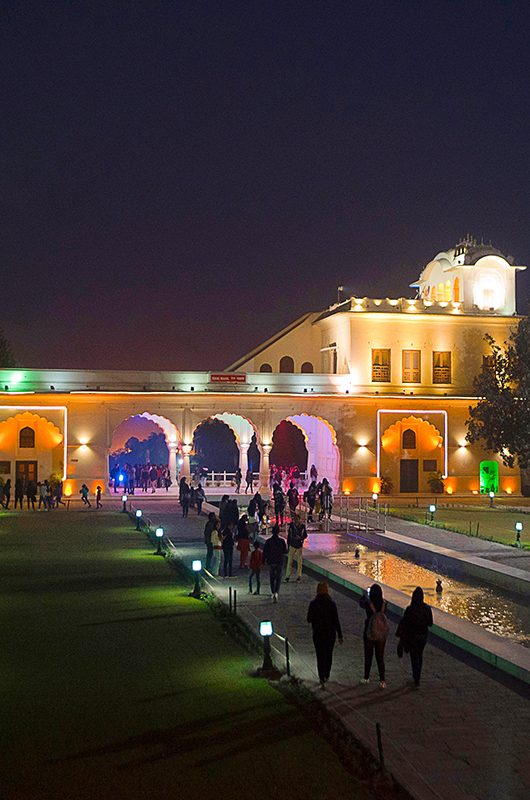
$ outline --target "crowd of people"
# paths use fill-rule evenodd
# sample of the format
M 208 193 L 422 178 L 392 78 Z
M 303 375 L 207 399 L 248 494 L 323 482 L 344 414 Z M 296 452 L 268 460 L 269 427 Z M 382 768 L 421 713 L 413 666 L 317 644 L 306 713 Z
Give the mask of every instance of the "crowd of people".
M 122 465 L 116 462 L 110 471 L 110 476 L 114 492 L 125 491 L 129 494 L 133 495 L 138 489 L 145 493 L 155 493 L 157 489 L 163 489 L 167 492 L 172 484 L 172 480 L 168 465 L 157 465 L 149 463 L 143 464 L 130 464 L 126 463 Z
M 279 524 L 273 525 L 270 538 L 263 540 L 259 519 L 265 516 L 264 502 L 257 492 L 249 504 L 248 512 L 240 517 L 237 501 L 225 495 L 222 499 L 218 514 L 210 512 L 204 528 L 204 540 L 206 547 L 206 568 L 212 575 L 230 579 L 235 571 L 233 562 L 234 548 L 239 551 L 238 572 L 244 571 L 248 576 L 248 593 L 261 595 L 261 571 L 268 566 L 270 593 L 273 604 L 278 602 L 282 580 L 289 583 L 296 561 L 296 582 L 302 579 L 304 541 L 308 538 L 306 527 L 298 514 L 294 512 L 287 530 L 287 541 L 281 536 Z M 390 627 L 386 614 L 386 604 L 381 587 L 374 583 L 358 602 L 365 613 L 363 634 L 364 670 L 360 683 L 369 683 L 372 664 L 375 656 L 381 689 L 386 688 L 385 663 L 385 647 L 389 634 Z M 317 596 L 309 605 L 307 620 L 312 626 L 320 685 L 324 687 L 330 676 L 334 647 L 337 640 L 342 643 L 343 637 L 336 604 L 330 599 L 328 583 L 320 582 L 317 588 Z M 397 653 L 400 658 L 404 652 L 410 654 L 414 686 L 419 687 L 422 668 L 423 651 L 427 640 L 428 628 L 433 624 L 432 611 L 425 603 L 422 589 L 418 586 L 413 593 L 411 602 L 397 628 L 398 645 Z
M 6 510 L 10 510 L 12 496 L 14 503 L 13 509 L 23 509 L 25 505 L 28 510 L 40 510 L 47 511 L 66 505 L 63 499 L 63 481 L 35 481 L 22 478 L 16 478 L 12 492 L 12 482 L 9 478 L 0 489 L 0 504 Z

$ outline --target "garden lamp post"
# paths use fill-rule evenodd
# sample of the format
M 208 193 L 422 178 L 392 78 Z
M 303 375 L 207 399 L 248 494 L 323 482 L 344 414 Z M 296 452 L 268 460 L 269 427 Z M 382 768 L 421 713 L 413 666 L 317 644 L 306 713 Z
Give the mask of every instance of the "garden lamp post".
M 519 521 L 518 520 L 515 524 L 516 538 L 516 546 L 519 547 L 521 546 L 521 540 L 520 542 L 521 533 L 523 529 L 523 523 Z
M 139 531 L 140 529 L 142 517 L 142 510 L 138 509 L 137 509 L 135 513 L 136 521 L 136 530 Z
M 495 495 L 494 491 L 491 491 L 489 492 L 490 506 L 488 507 L 493 508 L 494 506 L 494 499 Z
M 127 513 L 127 509 L 126 506 L 128 499 L 128 498 L 127 494 L 123 494 L 122 497 L 122 501 L 123 505 L 122 509 L 122 513 Z
M 200 600 L 201 595 L 200 580 L 200 575 L 202 568 L 202 561 L 197 559 L 192 561 L 192 570 L 194 574 L 195 581 L 193 590 L 190 596 Z
M 372 493 L 373 507 L 375 510 L 377 506 L 378 494 L 379 493 L 376 492 Z
M 160 556 L 164 556 L 164 553 L 162 549 L 162 543 L 163 539 L 164 531 L 162 527 L 158 527 L 155 531 L 155 535 L 158 543 L 157 550 L 154 555 Z
M 260 622 L 260 634 L 263 638 L 263 659 L 262 672 L 266 672 L 274 670 L 271 655 L 271 650 L 270 639 L 273 633 L 273 625 L 271 621 L 267 620 Z
M 434 521 L 434 515 L 436 511 L 436 505 L 434 504 L 430 504 L 429 506 L 430 520 L 431 522 Z

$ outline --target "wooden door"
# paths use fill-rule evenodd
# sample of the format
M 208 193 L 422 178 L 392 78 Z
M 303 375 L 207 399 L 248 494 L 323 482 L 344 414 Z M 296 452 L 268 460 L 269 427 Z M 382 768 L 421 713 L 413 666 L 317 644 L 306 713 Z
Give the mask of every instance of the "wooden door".
M 401 459 L 400 464 L 400 493 L 413 493 L 418 492 L 418 477 L 419 463 L 418 459 Z

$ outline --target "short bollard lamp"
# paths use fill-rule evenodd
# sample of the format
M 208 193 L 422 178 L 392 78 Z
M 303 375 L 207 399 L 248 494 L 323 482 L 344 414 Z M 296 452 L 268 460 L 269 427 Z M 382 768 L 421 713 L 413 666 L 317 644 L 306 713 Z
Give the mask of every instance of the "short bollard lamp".
M 122 499 L 123 506 L 122 511 L 122 513 L 127 513 L 126 503 L 127 505 L 128 498 L 127 494 L 123 494 Z
M 490 504 L 490 508 L 493 508 L 495 495 L 494 491 L 490 491 L 489 494 Z
M 201 595 L 200 580 L 200 575 L 202 568 L 202 564 L 201 560 L 192 560 L 192 570 L 194 574 L 195 581 L 194 588 L 190 596 L 200 600 Z
M 523 523 L 519 521 L 518 520 L 515 524 L 516 538 L 516 546 L 520 547 L 521 545 L 521 533 L 523 529 Z
M 272 621 L 267 620 L 260 622 L 260 634 L 263 638 L 263 664 L 261 670 L 264 673 L 272 671 L 274 669 L 271 656 L 271 651 L 270 638 L 273 633 L 273 626 Z
M 433 521 L 436 510 L 436 506 L 435 504 L 431 504 L 429 505 L 430 521 Z
M 157 550 L 154 555 L 160 556 L 164 555 L 162 548 L 162 543 L 164 532 L 163 527 L 158 527 L 155 531 L 155 535 L 158 543 Z
M 142 517 L 142 510 L 138 509 L 137 509 L 135 513 L 136 521 L 136 530 L 139 531 L 140 529 Z

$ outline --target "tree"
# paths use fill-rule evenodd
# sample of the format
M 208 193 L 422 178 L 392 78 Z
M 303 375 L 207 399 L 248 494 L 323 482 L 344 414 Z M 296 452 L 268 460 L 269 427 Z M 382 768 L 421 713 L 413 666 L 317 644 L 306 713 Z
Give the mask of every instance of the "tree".
M 0 368 L 11 368 L 16 366 L 16 362 L 9 342 L 6 338 L 0 329 Z
M 530 319 L 526 317 L 521 319 L 517 328 L 511 334 L 508 341 L 499 346 L 489 334 L 484 337 L 491 349 L 491 356 L 486 359 L 481 372 L 474 380 L 474 394 L 480 398 L 477 404 L 469 409 L 470 417 L 467 421 L 468 431 L 466 438 L 471 443 L 481 442 L 488 451 L 499 454 L 504 464 L 509 467 L 519 466 L 523 471 L 530 468 Z

